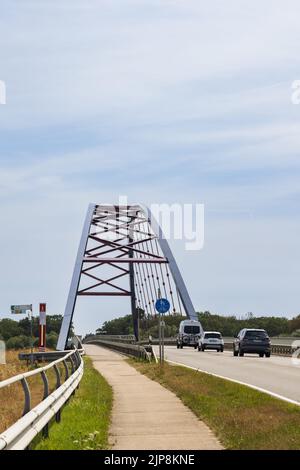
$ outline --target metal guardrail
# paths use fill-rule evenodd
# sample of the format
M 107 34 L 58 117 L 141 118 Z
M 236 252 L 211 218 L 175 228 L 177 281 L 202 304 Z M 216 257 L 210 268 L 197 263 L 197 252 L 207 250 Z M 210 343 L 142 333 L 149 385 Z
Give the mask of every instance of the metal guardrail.
M 276 355 L 285 356 L 292 356 L 293 354 L 297 349 L 297 347 L 290 346 L 286 345 L 280 345 L 275 344 L 271 345 L 271 353 Z
M 82 344 L 81 339 L 77 336 L 75 334 L 69 342 L 67 350 L 59 351 L 61 350 L 49 351 L 40 351 L 36 352 L 18 353 L 19 360 L 26 360 L 28 365 L 32 360 L 36 364 L 39 362 L 51 362 L 56 360 L 66 355 L 66 353 L 76 349 L 81 353 L 83 352 Z
M 297 348 L 290 345 L 286 345 L 272 344 L 271 342 L 271 354 L 282 356 L 290 356 L 294 353 Z M 176 339 L 174 338 L 165 338 L 164 340 L 164 344 L 167 345 L 176 345 L 177 343 Z M 232 350 L 233 346 L 233 342 L 224 342 L 224 349 L 227 350 Z M 159 343 L 158 339 L 152 339 L 151 344 L 156 345 L 160 344 Z M 149 341 L 141 341 L 140 344 L 144 345 L 149 344 Z
M 271 344 L 271 354 L 283 356 L 292 356 L 293 352 L 297 349 L 291 346 L 283 345 Z M 231 342 L 224 342 L 224 349 L 227 350 L 232 350 L 233 348 L 233 343 Z
M 295 337 L 289 336 L 272 336 L 271 339 L 271 343 L 272 343 L 277 346 L 278 345 L 288 346 L 292 346 L 293 342 L 298 339 L 299 341 L 300 337 L 293 336 Z M 224 342 L 229 342 L 227 343 L 233 342 L 234 338 L 234 337 L 227 336 L 223 336 Z
M 102 334 L 104 335 L 93 335 L 87 336 L 84 340 L 85 343 L 92 339 L 98 339 L 102 341 L 108 341 L 121 343 L 132 344 L 136 344 L 136 340 L 134 335 L 106 335 Z
M 38 352 L 20 353 L 19 352 L 18 357 L 20 361 L 26 361 L 28 365 L 31 361 L 31 360 L 36 364 L 40 362 L 52 362 L 61 358 L 65 356 L 67 352 L 68 352 L 72 351 L 70 350 L 67 351 L 54 351 Z
M 98 344 L 102 346 L 116 351 L 128 356 L 131 356 L 150 361 L 152 355 L 151 351 L 148 352 L 145 347 L 137 344 L 125 344 L 121 342 L 114 341 L 114 342 L 101 339 L 97 338 L 92 338 L 84 341 L 85 344 Z
M 127 345 L 140 346 L 145 347 L 149 344 L 149 340 L 143 340 L 138 343 L 136 343 L 134 336 L 130 335 L 96 335 L 85 338 L 84 343 L 91 343 L 95 341 L 100 342 L 104 345 L 107 343 L 119 344 L 123 343 Z M 271 353 L 275 355 L 286 356 L 291 356 L 296 349 L 292 345 L 274 344 L 271 343 Z M 165 338 L 164 343 L 166 346 L 171 345 L 176 345 L 177 341 L 176 338 Z M 224 350 L 232 350 L 233 342 L 224 340 Z M 156 338 L 151 340 L 151 345 L 158 345 L 159 343 L 158 339 Z M 119 351 L 121 352 L 121 348 Z
M 60 422 L 60 416 L 61 408 L 75 391 L 83 375 L 83 361 L 79 350 L 66 351 L 64 357 L 60 358 L 45 366 L 25 373 L 17 375 L 0 382 L 0 390 L 13 384 L 20 382 L 24 392 L 24 403 L 23 416 L 15 423 L 3 432 L 0 436 L 0 450 L 22 450 L 28 447 L 30 443 L 39 432 L 43 431 L 44 436 L 48 436 L 48 422 L 55 416 L 56 421 Z M 43 401 L 31 410 L 31 397 L 29 385 L 27 380 L 28 378 L 40 374 L 43 382 L 44 390 Z M 56 378 L 56 390 L 49 395 L 49 384 L 46 372 L 53 368 Z M 64 382 L 61 384 L 61 377 L 58 365 L 62 363 L 64 367 Z

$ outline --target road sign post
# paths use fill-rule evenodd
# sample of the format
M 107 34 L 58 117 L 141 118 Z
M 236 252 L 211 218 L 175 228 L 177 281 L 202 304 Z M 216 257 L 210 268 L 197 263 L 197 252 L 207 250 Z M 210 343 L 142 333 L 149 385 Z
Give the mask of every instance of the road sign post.
M 46 303 L 40 303 L 39 310 L 39 351 L 44 352 L 46 348 Z
M 30 324 L 30 351 L 31 349 L 30 360 L 32 366 L 33 364 L 33 324 L 32 313 L 33 309 L 32 304 L 25 304 L 21 305 L 11 305 L 11 314 L 16 315 L 21 315 L 19 314 L 28 315 L 28 319 Z
M 33 364 L 33 321 L 32 310 L 29 309 L 25 312 L 27 313 L 30 325 L 30 352 L 31 350 L 30 358 L 30 362 L 32 366 Z
M 161 331 L 161 360 L 162 366 L 164 363 L 164 330 L 165 324 L 164 320 L 162 320 L 160 321 Z M 163 314 L 162 317 L 163 319 Z
M 159 350 L 160 366 L 162 363 L 162 349 L 161 332 L 161 317 L 159 313 L 158 320 L 158 328 L 159 344 Z
M 164 330 L 165 324 L 163 315 L 170 310 L 170 304 L 168 300 L 164 298 L 161 298 L 160 290 L 158 290 L 158 298 L 155 304 L 155 308 L 159 314 L 159 349 L 160 361 L 160 365 L 163 366 L 164 362 Z

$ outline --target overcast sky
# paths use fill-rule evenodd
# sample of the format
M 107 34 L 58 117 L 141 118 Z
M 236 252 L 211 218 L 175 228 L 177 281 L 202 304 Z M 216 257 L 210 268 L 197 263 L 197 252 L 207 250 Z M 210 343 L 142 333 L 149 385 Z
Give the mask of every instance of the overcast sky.
M 0 105 L 0 178 L 1 221 L 0 240 L 0 316 L 7 316 L 12 303 L 34 303 L 36 312 L 39 301 L 47 301 L 49 313 L 63 313 L 85 211 L 89 202 L 117 202 L 120 195 L 127 195 L 130 202 L 157 203 L 205 203 L 205 245 L 200 252 L 186 251 L 183 242 L 171 242 L 196 309 L 226 314 L 291 315 L 300 314 L 299 286 L 300 266 L 299 244 L 300 160 L 300 106 L 291 104 L 292 82 L 300 78 L 300 54 L 299 1 L 256 0 L 200 1 L 196 0 L 72 0 L 48 1 L 2 0 L 0 19 L 0 79 L 6 81 L 7 105 Z M 74 323 L 78 333 L 92 331 L 107 319 L 129 313 L 129 301 L 80 299 Z

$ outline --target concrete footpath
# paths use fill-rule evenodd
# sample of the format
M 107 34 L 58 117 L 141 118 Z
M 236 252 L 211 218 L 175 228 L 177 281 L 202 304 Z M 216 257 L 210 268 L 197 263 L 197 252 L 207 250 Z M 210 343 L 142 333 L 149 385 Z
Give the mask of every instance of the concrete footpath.
M 155 382 L 140 373 L 126 362 L 126 358 L 110 350 L 94 345 L 85 345 L 86 352 L 92 359 L 94 366 L 105 378 L 113 388 L 114 398 L 110 431 L 110 444 L 113 449 L 138 450 L 147 450 L 151 449 L 166 450 L 212 449 L 221 450 L 222 446 L 209 428 L 194 415 L 174 394 Z

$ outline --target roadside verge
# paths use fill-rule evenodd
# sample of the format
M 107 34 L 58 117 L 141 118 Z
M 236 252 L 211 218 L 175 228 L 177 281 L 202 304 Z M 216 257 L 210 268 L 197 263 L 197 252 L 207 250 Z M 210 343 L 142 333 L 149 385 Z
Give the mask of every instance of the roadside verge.
M 157 364 L 146 364 L 130 358 L 129 362 L 139 371 L 151 379 L 156 381 L 177 395 L 185 405 L 191 409 L 199 419 L 203 420 L 214 432 L 226 449 L 300 449 L 300 407 L 287 403 L 243 385 L 236 383 L 182 366 L 172 365 L 165 363 L 162 371 Z
M 128 363 L 125 357 L 106 348 L 90 344 L 85 346 L 86 353 L 92 358 L 94 366 L 106 379 L 113 386 L 114 400 L 110 430 L 110 442 L 114 450 L 189 450 L 193 449 L 204 450 L 219 450 L 223 448 L 210 428 L 193 414 L 174 393 L 142 374 Z

